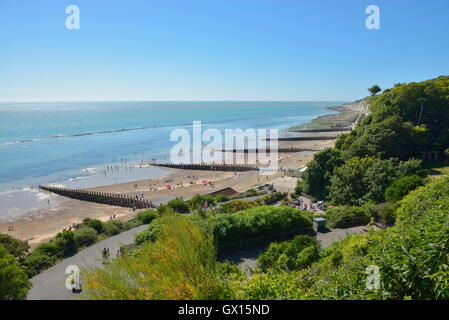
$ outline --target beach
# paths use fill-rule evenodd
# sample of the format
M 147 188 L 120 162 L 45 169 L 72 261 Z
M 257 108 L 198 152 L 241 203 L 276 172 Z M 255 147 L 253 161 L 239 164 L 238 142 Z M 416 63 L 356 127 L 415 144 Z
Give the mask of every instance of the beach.
M 285 176 L 285 171 L 279 171 L 272 175 L 260 175 L 258 171 L 233 172 L 175 169 L 159 168 L 157 177 L 135 180 L 92 187 L 84 189 L 101 192 L 114 193 L 132 196 L 139 196 L 143 194 L 144 199 L 151 201 L 155 204 L 162 204 L 178 197 L 188 200 L 196 194 L 208 194 L 226 188 L 231 188 L 240 193 L 265 183 L 272 183 L 278 191 L 292 191 L 297 179 Z M 52 238 L 59 232 L 75 223 L 79 223 L 87 217 L 107 221 L 112 217 L 124 221 L 132 219 L 137 212 L 126 208 L 75 200 L 51 194 L 48 205 L 18 219 L 0 223 L 0 233 L 6 233 L 16 238 L 23 240 L 27 239 L 32 248 Z M 332 132 L 319 132 L 320 140 L 291 141 L 279 141 L 279 148 L 290 147 L 318 150 L 333 146 L 336 141 L 335 137 L 342 133 L 338 131 Z M 305 168 L 316 151 L 302 151 L 300 152 L 287 152 L 278 154 L 278 166 L 284 170 Z M 349 104 L 340 108 L 334 108 L 338 113 L 326 116 L 328 122 L 348 124 L 348 117 L 354 119 L 355 114 L 361 115 L 365 110 L 361 104 L 357 102 L 353 105 Z M 317 132 L 312 134 L 301 134 L 301 136 L 318 136 Z M 10 226 L 14 226 L 14 231 L 8 231 Z M 201 182 L 207 180 L 207 184 Z

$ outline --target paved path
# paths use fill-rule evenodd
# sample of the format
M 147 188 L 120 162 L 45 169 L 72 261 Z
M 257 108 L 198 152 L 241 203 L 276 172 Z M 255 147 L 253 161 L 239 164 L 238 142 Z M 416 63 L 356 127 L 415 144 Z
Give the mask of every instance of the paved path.
M 72 265 L 77 265 L 80 269 L 102 264 L 101 256 L 101 252 L 105 247 L 110 249 L 111 256 L 113 257 L 121 245 L 130 244 L 134 242 L 134 234 L 146 228 L 148 225 L 142 225 L 112 237 L 108 238 L 97 243 L 58 263 L 54 266 L 31 278 L 33 286 L 29 292 L 27 299 L 32 300 L 71 300 L 78 299 L 78 296 L 66 288 L 65 283 L 67 277 L 66 270 L 67 266 Z
M 251 248 L 230 253 L 220 256 L 219 259 L 220 261 L 227 260 L 236 263 L 239 267 L 247 276 L 251 276 L 252 272 L 257 266 L 257 259 L 259 255 L 266 251 L 266 247 L 259 247 L 257 248 Z M 323 249 L 329 246 L 334 242 L 340 240 L 344 238 L 349 234 L 354 234 L 363 233 L 367 231 L 369 227 L 363 226 L 358 226 L 349 228 L 333 229 L 326 232 L 318 232 L 316 235 L 317 240 L 319 240 Z

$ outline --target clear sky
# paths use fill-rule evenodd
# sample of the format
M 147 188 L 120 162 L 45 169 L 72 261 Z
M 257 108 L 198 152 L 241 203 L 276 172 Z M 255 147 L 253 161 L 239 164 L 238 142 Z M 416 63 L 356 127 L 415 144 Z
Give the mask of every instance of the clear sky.
M 397 82 L 418 81 L 449 74 L 449 0 L 443 0 L 312 0 L 111 0 L 107 1 L 93 0 L 0 0 L 0 101 L 103 100 L 319 100 L 347 101 L 364 97 L 368 94 L 367 87 L 377 83 L 383 88 L 390 87 Z M 365 26 L 365 8 L 372 4 L 380 8 L 380 30 L 368 30 Z M 80 10 L 80 30 L 68 30 L 65 25 L 67 5 L 76 4 Z

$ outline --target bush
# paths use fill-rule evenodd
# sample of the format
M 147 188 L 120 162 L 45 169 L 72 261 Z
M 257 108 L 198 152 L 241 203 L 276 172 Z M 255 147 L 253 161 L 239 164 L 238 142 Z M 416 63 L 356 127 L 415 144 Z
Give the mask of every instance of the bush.
M 120 233 L 120 231 L 119 227 L 109 222 L 107 222 L 103 224 L 103 232 L 107 237 L 116 235 Z
M 98 237 L 97 238 L 98 234 L 97 231 L 93 228 L 88 226 L 84 226 L 79 228 L 74 231 L 74 239 L 78 246 L 87 246 L 91 245 L 97 241 Z
M 359 207 L 351 206 L 339 206 L 328 209 L 325 215 L 326 221 L 329 227 L 346 227 L 356 225 L 361 225 L 365 224 L 369 222 L 369 215 L 365 211 L 365 210 Z
M 103 224 L 100 220 L 94 219 L 89 219 L 87 225 L 88 226 L 96 230 L 98 234 L 102 233 L 103 231 Z
M 148 210 L 146 211 L 140 212 L 136 215 L 136 219 L 140 220 L 143 224 L 148 224 L 150 223 L 155 219 L 159 217 L 159 215 L 156 211 L 152 210 Z
M 203 195 L 195 194 L 193 198 L 188 201 L 188 203 L 193 210 L 203 209 L 205 205 L 206 201 L 207 203 L 207 207 L 211 207 L 215 205 L 216 201 L 216 198 L 212 196 L 208 195 Z
M 25 255 L 29 248 L 29 245 L 24 241 L 16 239 L 6 234 L 0 234 L 0 245 L 2 245 L 6 250 L 9 254 L 11 254 L 16 258 L 21 258 Z
M 219 194 L 215 197 L 216 202 L 219 203 L 229 201 L 229 197 L 225 195 Z
M 119 220 L 112 220 L 107 222 L 107 223 L 111 224 L 117 227 L 120 231 L 126 230 L 130 229 L 128 228 L 133 225 L 133 222 L 130 222 L 133 220 L 131 220 L 126 223 L 123 222 Z
M 154 243 L 147 243 L 137 249 L 135 255 L 128 255 L 115 259 L 111 264 L 86 272 L 84 293 L 87 298 L 104 300 L 111 299 L 152 299 L 159 300 L 168 299 L 172 300 L 197 299 L 216 299 L 221 293 L 221 282 L 217 281 L 215 248 L 211 236 L 193 223 L 190 217 L 177 215 L 167 215 L 151 222 L 159 221 L 160 231 L 158 238 Z
M 27 295 L 28 291 L 31 286 L 31 282 L 28 280 L 27 276 L 13 255 L 9 254 L 7 250 L 0 244 L 0 300 L 10 300 L 25 299 Z
M 190 208 L 188 204 L 182 199 L 184 198 L 177 198 L 170 201 L 166 204 L 166 207 L 173 212 L 182 213 L 188 213 L 190 212 Z
M 265 205 L 269 205 L 277 203 L 279 201 L 287 199 L 288 193 L 286 192 L 275 192 L 264 196 L 261 198 L 261 202 Z
M 73 232 L 68 230 L 64 230 L 63 232 L 58 233 L 53 241 L 54 241 L 59 248 L 63 253 L 64 257 L 72 255 L 76 253 L 77 251 L 77 245 L 74 239 L 74 234 Z
M 35 275 L 53 265 L 56 260 L 62 256 L 60 253 L 58 256 L 58 246 L 52 241 L 42 244 L 35 249 L 26 256 L 21 263 L 22 263 L 29 278 Z
M 157 236 L 160 230 L 160 226 L 159 219 L 156 219 L 151 222 L 147 228 L 139 232 L 134 236 L 136 245 L 141 245 L 145 243 L 146 242 L 154 242 L 157 238 Z
M 265 252 L 259 256 L 258 261 L 260 269 L 264 272 L 268 272 L 268 269 L 283 270 L 292 270 L 305 268 L 319 259 L 319 242 L 314 238 L 307 235 L 296 235 L 293 240 L 276 243 L 272 243 Z
M 414 190 L 420 186 L 424 186 L 423 179 L 416 175 L 406 176 L 407 177 L 400 178 L 395 181 L 386 189 L 385 194 L 386 199 L 393 202 L 396 202 L 400 200 L 404 197 L 410 192 Z
M 215 241 L 220 245 L 239 241 L 243 241 L 256 237 L 274 235 L 297 230 L 305 230 L 312 227 L 311 219 L 312 214 L 308 212 L 304 212 L 295 208 L 284 206 L 279 207 L 267 206 L 261 206 L 225 215 L 212 216 L 209 220 L 213 230 Z
M 387 221 L 388 223 L 392 224 L 395 222 L 396 214 L 395 216 L 396 205 L 392 203 L 388 202 L 384 202 L 386 203 L 374 204 L 370 203 L 363 206 L 366 212 L 371 216 L 375 218 L 380 218 Z

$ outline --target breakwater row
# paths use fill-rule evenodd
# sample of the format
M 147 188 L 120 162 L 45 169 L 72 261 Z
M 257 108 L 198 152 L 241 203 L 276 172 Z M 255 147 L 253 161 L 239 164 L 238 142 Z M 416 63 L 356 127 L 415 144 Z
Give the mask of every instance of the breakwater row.
M 73 189 L 63 188 L 48 186 L 39 186 L 40 189 L 51 192 L 56 194 L 74 199 L 98 203 L 116 206 L 138 209 L 151 208 L 157 208 L 157 205 L 151 204 L 153 202 L 142 199 L 138 199 L 137 195 L 133 197 L 133 196 L 118 194 L 107 193 L 97 192 L 87 190 L 79 189 Z
M 168 163 L 152 163 L 152 165 L 162 167 L 181 169 L 196 170 L 219 171 L 233 171 L 238 172 L 247 171 L 258 170 L 258 167 L 254 165 L 234 164 L 210 164 L 206 163 L 192 164 Z
M 304 141 L 323 140 L 333 140 L 338 138 L 340 136 L 338 135 L 336 136 L 309 136 L 291 137 L 283 137 L 276 139 L 279 141 Z M 266 141 L 270 141 L 269 137 Z
M 335 128 L 317 129 L 305 129 L 293 130 L 289 130 L 289 132 L 306 133 L 311 133 L 330 132 L 341 132 L 350 131 L 353 129 L 350 127 L 333 127 Z
M 311 148 L 291 147 L 279 147 L 281 148 L 277 148 L 276 152 L 281 153 L 305 152 L 308 151 L 317 152 L 322 150 L 325 148 Z M 235 153 L 239 152 L 248 153 L 258 153 L 259 151 L 258 149 L 250 149 L 244 148 L 246 149 L 233 149 L 225 150 L 223 149 L 219 151 L 222 152 L 231 152 Z M 264 152 L 271 153 L 271 150 L 272 149 L 268 148 L 264 150 L 259 150 L 261 151 L 259 152 Z

